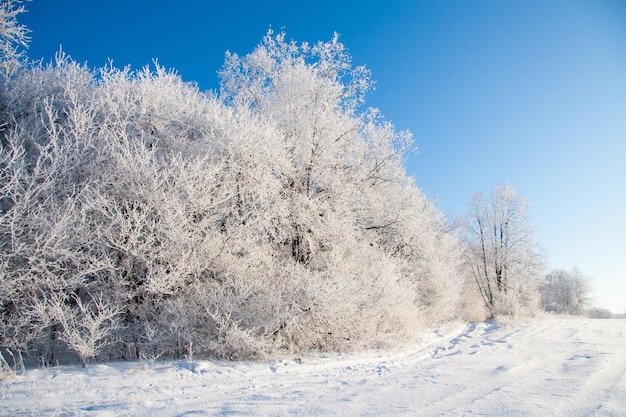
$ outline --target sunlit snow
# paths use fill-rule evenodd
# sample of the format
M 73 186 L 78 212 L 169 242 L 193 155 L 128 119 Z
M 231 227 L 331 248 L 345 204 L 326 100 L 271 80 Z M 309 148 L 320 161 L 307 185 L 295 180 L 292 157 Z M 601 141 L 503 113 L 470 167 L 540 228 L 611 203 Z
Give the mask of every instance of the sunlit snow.
M 25 374 L 0 381 L 0 414 L 15 416 L 202 416 L 273 416 L 282 415 L 315 416 L 325 415 L 356 416 L 370 415 L 443 416 L 479 415 L 498 416 L 625 416 L 626 409 L 626 320 L 553 319 L 516 326 L 502 326 L 492 322 L 468 324 L 424 334 L 423 342 L 418 346 L 376 350 L 352 354 L 322 354 L 252 362 L 193 360 L 189 361 L 123 362 L 92 364 L 87 369 L 77 366 L 27 370 Z

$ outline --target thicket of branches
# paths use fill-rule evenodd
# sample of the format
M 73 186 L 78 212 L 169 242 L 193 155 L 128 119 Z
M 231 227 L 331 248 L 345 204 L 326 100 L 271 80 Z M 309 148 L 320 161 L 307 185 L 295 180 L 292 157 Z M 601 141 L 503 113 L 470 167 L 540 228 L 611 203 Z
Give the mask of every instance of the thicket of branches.
M 269 33 L 252 53 L 241 57 L 229 53 L 221 73 L 222 87 L 219 95 L 204 93 L 158 65 L 138 71 L 109 67 L 90 69 L 60 53 L 51 65 L 24 66 L 3 77 L 0 98 L 1 131 L 0 182 L 0 342 L 5 358 L 27 353 L 53 364 L 59 352 L 71 348 L 85 364 L 91 359 L 178 357 L 191 354 L 233 358 L 254 357 L 282 350 L 350 349 L 412 337 L 418 327 L 460 316 L 463 296 L 462 246 L 438 211 L 407 175 L 401 162 L 413 144 L 409 132 L 399 132 L 376 111 L 365 107 L 363 98 L 372 84 L 367 69 L 353 65 L 338 37 L 312 45 L 286 42 L 284 34 Z

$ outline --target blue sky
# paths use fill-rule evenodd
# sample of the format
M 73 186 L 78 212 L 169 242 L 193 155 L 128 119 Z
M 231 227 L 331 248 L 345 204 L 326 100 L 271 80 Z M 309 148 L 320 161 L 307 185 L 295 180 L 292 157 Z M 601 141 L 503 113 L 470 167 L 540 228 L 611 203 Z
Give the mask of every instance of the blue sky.
M 468 196 L 507 180 L 531 201 L 531 214 L 550 267 L 569 268 L 576 266 L 591 277 L 597 305 L 619 312 L 626 312 L 626 2 L 617 0 L 513 0 L 401 1 L 397 0 L 235 1 L 210 1 L 112 0 L 97 2 L 79 0 L 36 0 L 26 3 L 29 12 L 20 19 L 33 31 L 29 58 L 50 61 L 60 46 L 76 60 L 97 68 L 112 58 L 114 65 L 140 68 L 157 58 L 164 67 L 176 68 L 184 80 L 197 82 L 201 90 L 218 89 L 218 72 L 226 50 L 243 54 L 252 51 L 270 27 L 287 32 L 287 38 L 303 41 L 329 40 L 336 30 L 357 64 L 368 65 L 376 82 L 376 91 L 369 96 L 366 104 L 378 108 L 399 129 L 408 129 L 414 134 L 419 153 L 408 158 L 407 168 L 422 189 L 439 203 L 440 209 L 450 218 L 463 214 Z

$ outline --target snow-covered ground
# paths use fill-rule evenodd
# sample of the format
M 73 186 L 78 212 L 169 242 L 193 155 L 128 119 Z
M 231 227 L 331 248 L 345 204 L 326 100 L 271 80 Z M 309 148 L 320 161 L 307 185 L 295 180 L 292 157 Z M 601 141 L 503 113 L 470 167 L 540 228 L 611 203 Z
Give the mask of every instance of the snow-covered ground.
M 332 354 L 259 362 L 204 361 L 200 360 L 145 363 L 118 363 L 94 364 L 85 370 L 79 366 L 29 370 L 23 375 L 0 382 L 0 415 L 12 416 L 205 416 L 278 416 L 287 415 L 310 416 L 332 415 L 341 416 L 462 416 L 471 415 L 504 416 L 626 416 L 626 320 L 549 319 L 515 327 L 503 327 L 491 322 L 463 325 L 425 335 L 421 346 L 389 350 L 378 350 L 355 354 Z

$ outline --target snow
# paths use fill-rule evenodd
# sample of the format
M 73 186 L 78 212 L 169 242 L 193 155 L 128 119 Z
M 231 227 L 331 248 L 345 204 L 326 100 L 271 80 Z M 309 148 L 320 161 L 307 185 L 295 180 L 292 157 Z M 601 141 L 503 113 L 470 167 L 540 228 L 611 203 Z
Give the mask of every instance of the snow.
M 87 367 L 71 366 L 27 370 L 25 374 L 0 381 L 0 415 L 15 416 L 259 416 L 295 415 L 380 416 L 459 416 L 464 415 L 513 416 L 626 416 L 626 320 L 594 320 L 577 318 L 541 320 L 516 326 L 503 326 L 492 322 L 461 324 L 425 333 L 419 346 L 407 346 L 349 354 L 330 353 L 253 362 L 238 362 L 210 360 L 101 363 Z

